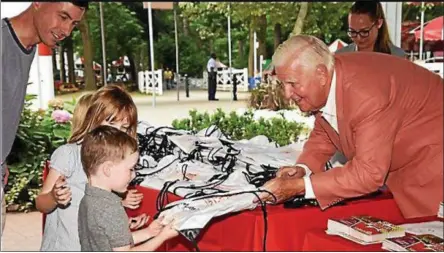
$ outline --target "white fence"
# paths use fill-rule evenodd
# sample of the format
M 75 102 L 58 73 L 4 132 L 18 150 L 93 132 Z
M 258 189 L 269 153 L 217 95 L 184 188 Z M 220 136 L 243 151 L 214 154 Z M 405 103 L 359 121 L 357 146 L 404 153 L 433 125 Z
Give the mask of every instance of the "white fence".
M 140 71 L 138 74 L 138 83 L 139 91 L 143 93 L 153 93 L 153 87 L 152 82 L 155 82 L 154 83 L 156 94 L 161 95 L 163 94 L 163 81 L 162 70 L 160 69 L 155 71 L 154 72 L 154 80 L 153 80 L 151 71 Z
M 216 78 L 217 90 L 230 91 L 234 88 L 233 87 L 230 77 L 230 73 L 229 69 L 222 69 L 224 70 L 217 71 L 216 74 Z M 232 69 L 232 73 L 231 71 L 232 77 L 235 73 L 236 75 L 238 84 L 237 87 L 237 91 L 242 91 L 247 92 L 248 90 L 248 70 L 249 69 L 245 68 L 243 69 Z M 203 81 L 205 86 L 208 87 L 208 72 L 204 70 L 203 77 Z
M 444 78 L 444 66 L 443 59 L 438 57 L 435 59 L 436 58 L 431 58 L 426 60 L 420 61 L 415 61 L 415 63 L 437 74 L 441 76 L 441 78 Z

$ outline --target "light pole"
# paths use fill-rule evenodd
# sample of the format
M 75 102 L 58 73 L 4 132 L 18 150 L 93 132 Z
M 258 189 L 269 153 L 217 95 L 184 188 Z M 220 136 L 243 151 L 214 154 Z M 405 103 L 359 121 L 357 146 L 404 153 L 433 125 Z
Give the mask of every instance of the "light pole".
M 421 19 L 420 34 L 420 38 L 419 59 L 422 60 L 423 58 L 423 49 L 424 31 L 424 13 L 425 11 L 424 6 L 424 2 L 422 2 L 421 5 Z
M 103 79 L 102 81 L 105 86 L 107 85 L 107 68 L 106 59 L 105 40 L 104 30 L 103 11 L 103 3 L 101 2 L 99 2 L 100 17 L 101 31 L 102 50 L 102 71 Z
M 228 6 L 228 47 L 229 65 L 229 78 L 230 82 L 232 85 L 232 90 L 233 92 L 234 86 L 232 75 L 232 67 L 231 42 L 231 4 L 229 1 Z M 232 91 L 232 99 L 234 102 L 234 94 Z
M 174 12 L 174 17 L 175 35 L 176 53 L 176 81 L 177 97 L 177 101 L 179 101 L 179 83 L 180 79 L 179 70 L 179 54 L 178 41 L 177 22 L 177 15 L 176 11 L 177 7 L 177 3 L 172 3 L 174 4 L 173 8 Z
M 257 34 L 255 30 L 253 36 L 254 44 L 253 57 L 254 57 L 253 61 L 254 69 L 253 74 L 253 78 L 256 78 L 257 72 L 257 50 L 259 46 L 259 42 L 257 40 Z
M 151 77 L 152 89 L 153 97 L 152 106 L 155 107 L 156 101 L 156 87 L 155 79 L 156 81 L 154 70 L 154 58 L 153 39 L 153 35 L 152 16 L 152 9 L 151 2 L 148 2 L 148 15 L 149 31 L 150 51 L 151 65 Z

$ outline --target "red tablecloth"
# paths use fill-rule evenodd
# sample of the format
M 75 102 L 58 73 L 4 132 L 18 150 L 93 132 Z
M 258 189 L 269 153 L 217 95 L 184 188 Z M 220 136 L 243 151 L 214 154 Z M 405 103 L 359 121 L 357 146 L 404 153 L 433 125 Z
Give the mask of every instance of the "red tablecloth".
M 384 251 L 381 249 L 382 243 L 375 244 L 369 245 L 361 245 L 357 243 L 350 241 L 339 236 L 332 235 L 328 235 L 325 233 L 325 229 L 316 229 L 307 233 L 305 239 L 302 251 L 348 251 L 369 252 L 373 252 Z
M 353 200 L 345 205 L 335 206 L 323 211 L 316 207 L 308 207 L 293 209 L 285 209 L 282 205 L 272 206 L 267 206 L 268 218 L 268 226 L 266 246 L 266 251 L 302 251 L 305 237 L 307 232 L 314 229 L 324 229 L 329 218 L 336 218 L 353 215 L 370 215 L 395 222 L 404 220 L 391 194 L 386 193 L 370 199 Z M 201 233 L 197 242 L 200 250 L 205 251 L 263 251 L 264 222 L 262 212 L 259 207 L 254 210 L 227 215 L 213 219 Z M 143 213 L 153 216 L 156 212 L 155 205 L 159 191 L 143 187 L 136 188 L 145 195 L 139 209 L 127 212 L 130 217 Z M 191 243 L 181 236 L 168 242 L 158 250 L 179 251 L 190 251 L 194 249 Z M 181 198 L 170 194 L 168 200 L 173 201 Z
M 339 236 L 325 234 L 326 224 L 323 229 L 315 229 L 311 231 L 306 234 L 304 243 L 302 251 L 336 251 L 369 252 L 373 252 L 382 251 L 382 243 L 375 244 L 369 245 L 361 245 L 352 241 L 343 238 Z M 397 224 L 416 223 L 429 221 L 440 220 L 435 216 L 431 217 L 427 217 L 415 219 L 409 219 Z

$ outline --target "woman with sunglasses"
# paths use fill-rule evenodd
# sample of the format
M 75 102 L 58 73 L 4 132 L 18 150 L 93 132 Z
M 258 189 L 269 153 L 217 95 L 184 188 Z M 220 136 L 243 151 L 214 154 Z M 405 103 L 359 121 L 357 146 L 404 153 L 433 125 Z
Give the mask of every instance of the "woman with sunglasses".
M 353 41 L 351 44 L 337 51 L 336 53 L 352 52 L 357 51 L 366 51 L 384 53 L 402 57 L 406 57 L 405 53 L 401 48 L 397 47 L 391 42 L 383 9 L 381 3 L 378 1 L 356 1 L 349 10 L 348 21 L 349 27 L 347 32 L 349 36 Z

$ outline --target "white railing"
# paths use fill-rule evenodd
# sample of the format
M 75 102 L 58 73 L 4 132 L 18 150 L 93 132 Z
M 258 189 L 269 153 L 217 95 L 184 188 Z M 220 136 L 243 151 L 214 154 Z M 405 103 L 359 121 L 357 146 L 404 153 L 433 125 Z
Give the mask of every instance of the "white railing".
M 140 71 L 138 74 L 138 83 L 139 91 L 143 93 L 153 93 L 153 88 L 152 81 L 153 83 L 152 72 L 150 71 Z M 163 94 L 163 81 L 162 70 L 160 69 L 155 71 L 154 72 L 154 81 L 156 89 L 155 88 L 156 94 L 161 95 Z
M 230 91 L 234 88 L 233 87 L 230 77 L 230 73 L 229 69 L 222 69 L 224 70 L 217 71 L 216 74 L 216 78 L 217 90 Z M 236 74 L 238 84 L 237 87 L 237 91 L 244 91 L 244 92 L 248 91 L 248 70 L 249 69 L 246 68 L 242 69 L 232 69 L 231 73 L 232 75 Z M 205 86 L 208 87 L 208 72 L 204 70 L 203 75 L 203 81 Z
M 426 60 L 428 61 L 415 61 L 415 63 L 437 74 L 441 76 L 441 78 L 444 78 L 444 64 L 442 61 L 442 59 L 439 59 L 438 58 L 438 62 L 433 62 L 433 58 L 431 59 Z M 439 62 L 439 60 L 441 60 L 441 62 Z

